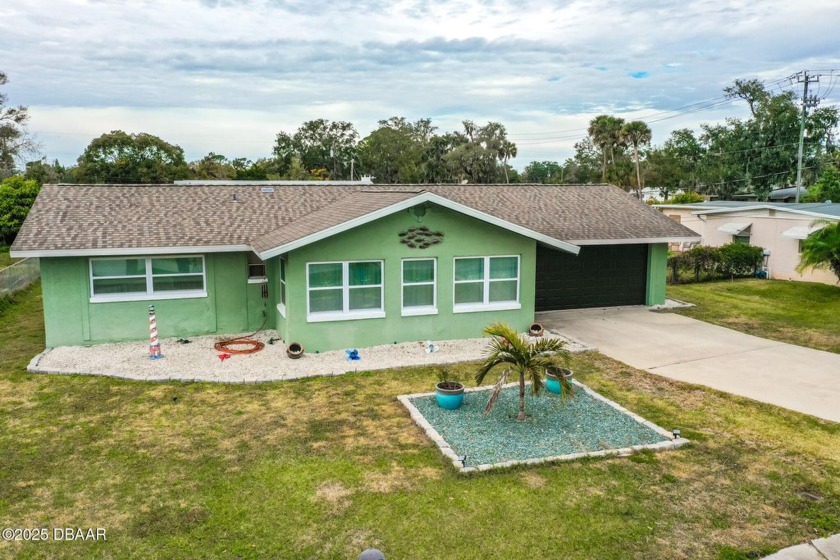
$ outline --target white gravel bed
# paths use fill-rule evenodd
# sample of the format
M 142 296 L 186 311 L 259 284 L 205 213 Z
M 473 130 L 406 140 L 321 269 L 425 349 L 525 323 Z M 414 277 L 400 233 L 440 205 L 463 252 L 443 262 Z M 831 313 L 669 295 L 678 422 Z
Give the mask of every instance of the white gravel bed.
M 360 361 L 348 361 L 344 350 L 305 354 L 299 359 L 288 359 L 284 343 L 267 344 L 270 338 L 278 338 L 277 331 L 270 330 L 259 333 L 252 338 L 266 343 L 263 350 L 254 354 L 234 355 L 224 361 L 218 357 L 220 353 L 213 348 L 216 341 L 231 339 L 235 335 L 190 337 L 190 344 L 179 344 L 175 338 L 161 340 L 163 359 L 149 359 L 147 342 L 128 342 L 85 347 L 69 346 L 48 349 L 33 358 L 27 370 L 34 373 L 90 374 L 151 381 L 204 381 L 228 383 L 251 383 L 292 379 L 315 376 L 332 376 L 352 372 L 480 360 L 485 354 L 488 342 L 487 338 L 433 341 L 438 348 L 437 352 L 426 352 L 426 341 L 400 343 L 359 349 Z M 567 340 L 567 349 L 573 352 L 587 351 L 592 348 L 554 332 L 548 332 L 545 336 Z

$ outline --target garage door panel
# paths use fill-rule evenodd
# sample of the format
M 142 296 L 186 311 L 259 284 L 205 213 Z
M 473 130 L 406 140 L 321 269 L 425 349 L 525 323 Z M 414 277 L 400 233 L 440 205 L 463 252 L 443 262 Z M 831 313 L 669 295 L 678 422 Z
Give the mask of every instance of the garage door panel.
M 540 246 L 537 252 L 536 311 L 608 306 L 645 304 L 647 276 L 647 245 L 583 246 L 578 256 Z

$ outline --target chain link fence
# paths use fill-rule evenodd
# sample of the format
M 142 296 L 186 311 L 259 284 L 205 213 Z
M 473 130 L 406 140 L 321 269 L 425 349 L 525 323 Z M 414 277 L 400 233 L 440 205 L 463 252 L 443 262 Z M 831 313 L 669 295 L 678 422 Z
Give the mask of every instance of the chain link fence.
M 9 296 L 25 288 L 38 279 L 40 275 L 39 258 L 26 258 L 0 270 L 0 297 Z

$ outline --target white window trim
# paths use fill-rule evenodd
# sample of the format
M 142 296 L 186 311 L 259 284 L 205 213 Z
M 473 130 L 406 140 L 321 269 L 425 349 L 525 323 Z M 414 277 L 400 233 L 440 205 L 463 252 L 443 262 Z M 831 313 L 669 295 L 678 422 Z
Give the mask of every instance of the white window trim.
M 160 300 L 198 298 L 207 298 L 206 261 L 204 255 L 186 254 L 176 255 L 130 256 L 95 258 L 89 258 L 89 277 L 90 303 L 97 303 L 131 301 Z M 146 267 L 145 275 L 133 275 L 105 276 L 93 277 L 93 262 L 107 260 L 125 260 L 128 259 L 144 259 Z M 194 258 L 200 256 L 202 264 L 202 273 L 194 273 L 152 274 L 151 260 L 162 258 Z M 109 279 L 140 278 L 145 277 L 146 283 L 146 291 L 115 294 L 94 294 L 94 279 Z M 153 279 L 178 276 L 200 276 L 205 289 L 199 290 L 161 291 L 155 292 L 153 288 Z
M 306 262 L 306 284 L 307 322 L 320 322 L 364 319 L 385 318 L 384 303 L 385 296 L 384 281 L 384 260 L 355 260 L 351 261 L 324 261 Z M 310 307 L 310 290 L 338 290 L 340 286 L 328 287 L 310 287 L 310 266 L 321 264 L 342 264 L 342 295 L 343 311 L 311 312 Z M 353 263 L 373 263 L 380 264 L 381 283 L 376 285 L 356 286 L 352 288 L 380 288 L 380 309 L 357 310 L 353 311 L 349 310 L 350 293 L 349 278 L 349 265 Z
M 401 307 L 401 316 L 408 316 L 438 315 L 437 304 L 437 281 L 438 277 L 437 266 L 437 258 L 424 257 L 426 258 L 406 258 L 401 260 L 401 268 L 400 273 L 401 285 L 400 289 Z M 404 280 L 404 263 L 408 261 L 429 261 L 430 259 L 433 263 L 433 280 L 430 282 L 416 282 L 406 283 Z M 416 306 L 406 307 L 404 301 L 404 290 L 406 286 L 422 286 L 425 285 L 432 285 L 433 289 L 433 301 L 431 306 Z
M 284 293 L 288 299 L 288 296 L 286 280 L 287 268 L 287 263 L 285 257 L 280 257 L 278 267 L 279 265 L 278 278 L 278 299 L 282 300 L 277 303 L 278 312 L 285 318 L 286 316 L 286 306 L 285 301 L 282 301 Z
M 490 256 L 474 256 L 454 257 L 453 262 L 453 286 L 452 291 L 453 313 L 462 313 L 521 309 L 520 295 L 521 283 L 521 260 L 520 255 L 492 255 Z M 516 300 L 493 302 L 489 302 L 490 288 L 490 283 L 496 281 L 511 281 L 515 278 L 495 279 L 490 279 L 490 262 L 491 258 L 517 258 L 516 291 Z M 480 259 L 484 259 L 484 276 L 482 280 L 454 280 L 456 261 L 464 259 Z M 474 302 L 461 304 L 455 303 L 455 288 L 456 284 L 477 283 L 483 280 L 483 302 L 479 303 Z
M 248 271 L 248 275 L 247 284 L 260 284 L 267 283 L 268 279 L 266 275 L 259 276 L 251 274 L 251 266 L 261 265 L 265 268 L 267 266 L 265 262 L 257 256 L 261 263 L 253 263 L 248 260 L 247 265 Z M 256 253 L 251 253 L 254 254 L 256 257 Z

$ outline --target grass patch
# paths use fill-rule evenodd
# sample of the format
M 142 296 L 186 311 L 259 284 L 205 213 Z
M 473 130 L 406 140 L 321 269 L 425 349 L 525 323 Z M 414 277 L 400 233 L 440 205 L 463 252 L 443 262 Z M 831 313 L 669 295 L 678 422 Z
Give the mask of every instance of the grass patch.
M 436 378 L 431 368 L 413 368 L 257 385 L 234 385 L 133 382 L 96 377 L 26 374 L 25 363 L 43 347 L 39 287 L 29 288 L 0 319 L 0 527 L 105 527 L 107 543 L 0 543 L 0 558 L 353 558 L 366 547 L 381 548 L 389 558 L 536 558 L 671 559 L 746 558 L 840 530 L 840 425 L 639 371 L 594 352 L 574 357 L 576 377 L 600 393 L 665 428 L 680 427 L 693 444 L 680 450 L 628 459 L 592 460 L 459 476 L 396 400 L 397 395 L 431 390 Z M 459 364 L 452 368 L 468 377 L 476 365 Z M 537 527 L 524 531 L 520 519 L 537 518 Z
M 2 247 L 0 250 L 0 269 L 4 268 L 16 262 L 21 259 L 10 258 L 9 254 L 9 247 Z
M 680 314 L 757 336 L 827 351 L 840 353 L 840 287 L 814 283 L 773 280 L 746 279 L 684 285 L 668 285 L 667 292 L 669 297 L 695 304 L 694 308 L 675 310 Z

